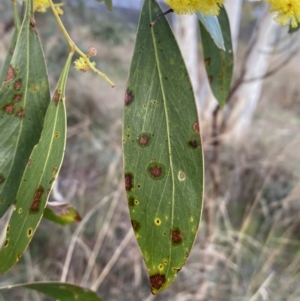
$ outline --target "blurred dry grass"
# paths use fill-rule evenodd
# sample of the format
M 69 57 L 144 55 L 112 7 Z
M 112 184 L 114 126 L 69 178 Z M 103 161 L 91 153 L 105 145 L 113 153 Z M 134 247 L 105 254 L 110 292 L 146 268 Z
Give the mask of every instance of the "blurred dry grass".
M 62 197 L 76 206 L 84 219 L 80 224 L 67 227 L 56 226 L 47 221 L 43 221 L 24 257 L 12 271 L 1 277 L 2 285 L 37 280 L 65 280 L 97 289 L 103 300 L 121 300 L 224 301 L 288 301 L 299 301 L 300 261 L 299 245 L 300 173 L 299 155 L 300 143 L 300 105 L 299 100 L 300 88 L 297 83 L 299 60 L 266 81 L 262 97 L 250 132 L 240 145 L 224 145 L 221 150 L 220 167 L 222 180 L 219 195 L 213 199 L 210 193 L 212 186 L 209 174 L 206 175 L 206 202 L 214 208 L 213 224 L 204 216 L 196 242 L 187 262 L 173 285 L 159 296 L 151 296 L 145 268 L 137 245 L 132 235 L 123 185 L 121 137 L 123 97 L 134 41 L 134 26 L 128 26 L 119 14 L 114 13 L 108 18 L 104 12 L 95 17 L 88 10 L 72 8 L 75 17 L 69 17 L 67 8 L 65 20 L 76 42 L 87 49 L 91 45 L 98 49 L 97 65 L 117 83 L 115 90 L 94 75 L 71 72 L 67 92 L 68 120 L 68 137 L 66 154 L 54 197 Z M 49 65 L 51 84 L 53 88 L 66 54 L 65 44 L 50 18 L 39 17 L 40 29 Z M 41 296 L 27 292 L 18 292 L 13 295 L 7 292 L 4 296 L 6 300 L 49 300 Z M 9 41 L 8 36 L 4 34 L 0 44 L 1 60 L 4 55 L 3 49 Z M 76 17 L 84 25 L 71 29 Z M 119 33 L 110 29 L 114 24 L 124 30 Z M 204 150 L 209 152 L 209 144 L 204 140 Z M 208 238 L 207 233 L 208 228 L 213 229 Z M 101 25 L 108 30 L 100 31 Z M 1 2 L 0 11 L 5 6 Z

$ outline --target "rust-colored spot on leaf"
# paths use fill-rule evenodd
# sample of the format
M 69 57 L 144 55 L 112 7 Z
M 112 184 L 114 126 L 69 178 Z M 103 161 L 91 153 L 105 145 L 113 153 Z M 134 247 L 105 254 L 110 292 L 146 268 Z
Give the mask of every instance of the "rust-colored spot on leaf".
M 194 122 L 193 129 L 195 132 L 200 132 L 200 127 L 198 122 L 196 122 L 195 124 Z
M 212 83 L 213 80 L 213 76 L 209 75 L 208 78 L 209 83 Z
M 57 106 L 61 98 L 61 95 L 57 89 L 54 94 L 53 98 L 56 103 Z
M 32 203 L 29 210 L 30 212 L 34 213 L 38 212 L 39 208 L 40 201 L 43 193 L 44 191 L 44 189 L 40 186 L 36 191 L 34 195 Z
M 10 65 L 5 78 L 4 81 L 5 82 L 12 80 L 15 76 L 15 72 L 11 65 Z
M 125 98 L 124 101 L 126 106 L 130 105 L 131 103 L 134 99 L 134 97 L 133 92 L 128 89 L 127 89 L 125 94 Z
M 57 140 L 60 136 L 60 133 L 59 132 L 55 132 L 54 136 Z
M 149 170 L 152 176 L 153 175 L 154 177 L 158 177 L 161 176 L 162 172 L 162 168 L 158 166 L 151 166 Z
M 172 230 L 171 233 L 172 243 L 175 244 L 180 244 L 182 241 L 182 237 L 181 233 L 179 229 L 174 229 L 176 230 Z
M 14 83 L 14 89 L 16 90 L 20 90 L 22 84 L 22 80 L 20 79 L 18 80 Z
M 7 104 L 9 105 L 5 105 L 4 108 L 3 108 L 6 113 L 11 114 L 13 113 L 14 109 L 14 105 L 12 104 Z
M 17 254 L 16 260 L 19 261 L 22 256 L 22 254 L 18 253 L 20 254 Z
M 129 197 L 128 200 L 128 205 L 131 206 L 135 206 L 135 201 L 134 203 L 135 199 L 134 197 Z
M 22 94 L 16 94 L 14 97 L 14 101 L 16 102 L 20 101 L 20 100 L 22 96 Z
M 6 240 L 3 247 L 6 248 L 8 245 L 9 240 L 7 238 Z
M 153 293 L 153 288 L 157 290 L 159 290 L 166 281 L 166 279 L 165 275 L 157 274 L 155 275 L 150 276 L 150 281 L 152 293 Z
M 4 175 L 0 174 L 0 184 L 4 183 L 5 179 Z
M 135 232 L 139 230 L 141 226 L 139 222 L 135 220 L 131 220 L 131 223 L 133 228 Z
M 139 146 L 144 147 L 148 146 L 151 138 L 151 135 L 149 134 L 144 133 L 142 134 L 138 137 L 138 142 Z
M 29 159 L 27 163 L 28 166 L 29 164 L 29 167 L 32 163 L 32 159 Z
M 126 173 L 125 176 L 125 187 L 126 191 L 131 191 L 133 187 L 133 175 L 130 173 Z
M 23 118 L 25 114 L 23 109 L 19 109 L 17 113 L 17 116 L 21 118 Z

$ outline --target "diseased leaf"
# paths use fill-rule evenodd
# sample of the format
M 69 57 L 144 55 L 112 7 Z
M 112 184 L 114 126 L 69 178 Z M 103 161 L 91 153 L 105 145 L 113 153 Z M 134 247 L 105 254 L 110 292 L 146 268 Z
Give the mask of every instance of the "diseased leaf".
M 27 163 L 16 198 L 15 204 L 16 209 L 13 213 L 8 226 L 6 240 L 3 248 L 0 252 L 0 274 L 4 273 L 10 269 L 21 257 L 32 238 L 41 219 L 51 190 L 56 177 L 60 169 L 64 153 L 66 137 L 65 87 L 72 55 L 70 55 L 62 73 L 55 92 L 46 114 L 44 126 L 39 143 L 34 148 Z
M 0 216 L 1 218 L 8 208 L 15 200 L 21 178 L 30 154 L 34 146 L 39 140 L 43 125 L 46 111 L 49 104 L 50 98 L 48 79 L 46 67 L 40 42 L 33 17 L 32 2 L 27 0 L 27 6 L 25 15 L 16 47 L 2 87 L 0 91 L 0 157 Z
M 208 32 L 218 48 L 225 50 L 224 40 L 221 27 L 220 26 L 218 18 L 215 16 L 206 16 L 199 12 L 196 12 L 196 14 L 200 22 L 201 22 Z
M 212 38 L 209 33 L 201 22 L 199 22 L 201 37 L 202 45 L 204 54 L 204 58 L 205 66 L 211 88 L 214 95 L 219 103 L 220 107 L 224 106 L 228 96 L 230 89 L 233 71 L 233 64 L 234 58 L 233 56 L 230 26 L 229 22 L 225 8 L 222 7 L 220 11 L 219 20 L 223 35 L 224 39 L 225 50 L 219 49 L 215 44 Z
M 167 20 L 163 17 L 152 27 L 148 26 L 162 11 L 158 3 L 151 0 L 145 0 L 140 19 L 134 53 L 131 65 L 125 100 L 123 134 L 125 184 L 133 229 L 144 258 L 150 279 L 152 293 L 156 294 L 167 288 L 174 280 L 178 272 L 186 262 L 195 238 L 201 217 L 203 186 L 203 165 L 202 150 L 197 112 L 193 92 L 188 73 L 174 37 Z
M 107 9 L 111 11 L 113 7 L 112 2 L 112 0 L 96 0 L 99 2 L 105 2 Z
M 67 283 L 57 282 L 38 282 L 36 283 L 20 284 L 7 287 L 0 288 L 0 290 L 8 290 L 19 288 L 26 288 L 34 290 L 42 293 L 57 300 L 64 301 L 101 301 L 101 300 L 96 293 L 86 288 L 71 284 Z
M 80 222 L 81 218 L 78 212 L 75 207 L 74 208 L 71 204 L 64 202 L 48 202 L 47 207 L 45 208 L 43 217 L 53 222 L 64 226 L 75 222 Z

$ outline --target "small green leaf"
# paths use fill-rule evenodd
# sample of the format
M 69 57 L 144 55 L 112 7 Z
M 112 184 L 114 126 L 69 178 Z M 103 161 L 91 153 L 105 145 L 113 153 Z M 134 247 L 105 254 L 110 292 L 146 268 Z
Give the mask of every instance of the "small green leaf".
M 112 2 L 112 0 L 96 0 L 99 2 L 105 2 L 107 9 L 111 11 L 113 7 Z
M 16 198 L 15 204 L 16 209 L 13 213 L 8 226 L 6 240 L 3 248 L 0 252 L 0 274 L 4 273 L 10 269 L 19 260 L 32 238 L 41 219 L 51 190 L 56 177 L 60 169 L 64 153 L 66 137 L 65 87 L 70 66 L 72 55 L 69 55 L 67 62 L 60 78 L 55 92 L 46 114 L 44 126 L 39 143 L 34 148 L 27 163 Z
M 1 86 L 7 74 L 12 58 L 16 46 L 18 35 L 19 33 L 17 29 L 15 29 L 9 48 L 8 52 L 5 59 L 0 76 L 0 84 Z
M 193 91 L 183 59 L 173 34 L 165 17 L 161 18 L 153 27 L 148 26 L 162 11 L 158 3 L 152 0 L 146 0 L 142 9 L 134 53 L 132 60 L 125 99 L 123 137 L 125 184 L 133 229 L 144 258 L 149 275 L 152 293 L 156 294 L 167 288 L 174 280 L 187 259 L 194 241 L 200 221 L 202 206 L 203 182 L 203 163 L 202 150 L 197 113 Z
M 57 300 L 62 301 L 101 301 L 101 300 L 96 293 L 86 288 L 71 284 L 67 283 L 57 282 L 38 282 L 36 283 L 20 284 L 7 287 L 0 288 L 0 290 L 9 290 L 17 288 L 26 288 L 34 290 L 42 293 Z
M 48 202 L 47 206 L 45 209 L 43 217 L 53 222 L 64 226 L 75 222 L 80 222 L 81 218 L 78 212 L 75 207 L 68 203 L 62 202 Z
M 220 107 L 223 107 L 227 99 L 230 89 L 233 71 L 233 63 L 234 59 L 233 54 L 231 37 L 230 26 L 225 8 L 221 7 L 219 18 L 220 25 L 222 29 L 222 35 L 224 36 L 225 50 L 219 49 L 215 44 L 212 38 L 209 33 L 200 21 L 199 23 L 201 35 L 202 46 L 204 54 L 204 58 L 205 66 L 211 88 L 214 95 L 219 103 Z
M 31 1 L 27 1 L 26 11 L 15 50 L 3 84 L 0 91 L 0 182 L 0 218 L 5 213 L 8 208 L 15 200 L 21 178 L 30 154 L 34 146 L 38 143 L 41 133 L 44 121 L 45 114 L 49 104 L 50 98 L 48 79 L 46 67 L 43 53 L 33 17 L 33 10 Z
M 215 16 L 206 16 L 199 12 L 196 12 L 197 17 L 206 29 L 215 43 L 218 48 L 225 50 L 224 40 L 221 28 L 219 22 L 218 18 Z

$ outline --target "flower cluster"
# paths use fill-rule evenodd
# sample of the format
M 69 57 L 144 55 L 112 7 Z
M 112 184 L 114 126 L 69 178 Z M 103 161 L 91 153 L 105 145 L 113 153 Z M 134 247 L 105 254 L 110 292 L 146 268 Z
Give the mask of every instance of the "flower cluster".
M 34 0 L 33 3 L 33 8 L 35 12 L 40 12 L 44 13 L 50 6 L 49 0 Z M 62 11 L 61 6 L 64 4 L 62 3 L 55 3 L 54 6 L 57 11 L 57 12 L 59 15 L 63 15 L 63 9 Z M 27 0 L 22 0 L 25 1 Z
M 209 15 L 214 16 L 219 14 L 220 7 L 224 4 L 224 0 L 165 0 L 165 3 L 172 8 L 174 12 L 178 14 L 192 14 L 198 11 L 206 15 Z
M 270 4 L 270 12 L 274 12 L 275 14 L 275 21 L 281 25 L 285 26 L 290 24 L 294 28 L 298 26 L 298 22 L 300 22 L 300 1 L 298 0 L 264 0 Z
M 90 68 L 90 67 L 87 62 L 83 57 L 80 57 L 80 58 L 74 61 L 75 69 L 80 71 L 85 72 L 89 70 Z M 91 66 L 95 66 L 95 62 L 91 62 L 90 64 Z

